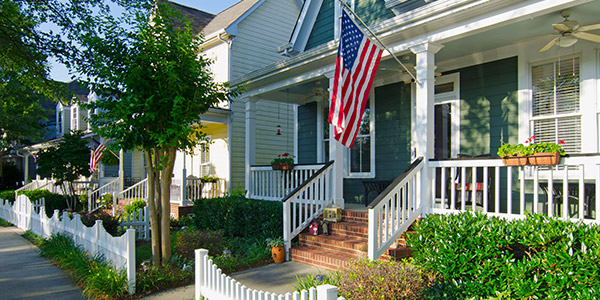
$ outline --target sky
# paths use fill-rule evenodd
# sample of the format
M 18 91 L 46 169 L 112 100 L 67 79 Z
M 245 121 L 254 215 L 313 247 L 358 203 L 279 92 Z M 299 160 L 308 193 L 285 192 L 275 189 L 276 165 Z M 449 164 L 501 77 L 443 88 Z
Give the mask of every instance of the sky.
M 217 14 L 222 11 L 231 6 L 240 0 L 170 0 L 182 5 L 190 7 L 207 12 L 213 14 Z M 50 61 L 52 67 L 50 75 L 51 78 L 58 81 L 67 82 L 71 81 L 71 77 L 68 73 L 67 68 L 53 60 Z

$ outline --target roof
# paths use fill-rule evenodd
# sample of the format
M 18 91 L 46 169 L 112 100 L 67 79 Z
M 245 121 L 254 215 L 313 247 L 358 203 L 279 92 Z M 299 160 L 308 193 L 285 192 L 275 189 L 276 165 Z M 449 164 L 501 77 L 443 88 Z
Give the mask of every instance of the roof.
M 215 15 L 211 14 L 207 12 L 188 7 L 174 2 L 169 2 L 171 7 L 182 12 L 182 14 L 189 18 L 191 22 L 191 26 L 195 34 L 197 34 L 215 18 Z
M 235 22 L 261 0 L 242 0 L 232 6 L 221 12 L 205 27 L 203 31 L 205 36 L 220 30 L 225 29 Z

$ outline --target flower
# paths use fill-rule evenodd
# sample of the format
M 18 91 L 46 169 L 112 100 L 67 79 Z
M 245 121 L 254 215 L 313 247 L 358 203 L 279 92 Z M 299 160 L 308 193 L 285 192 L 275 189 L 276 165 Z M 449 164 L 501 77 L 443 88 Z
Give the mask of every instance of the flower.
M 289 153 L 285 153 L 277 156 L 277 158 L 276 158 L 271 161 L 271 165 L 283 163 L 286 163 L 292 165 L 294 164 L 294 156 Z

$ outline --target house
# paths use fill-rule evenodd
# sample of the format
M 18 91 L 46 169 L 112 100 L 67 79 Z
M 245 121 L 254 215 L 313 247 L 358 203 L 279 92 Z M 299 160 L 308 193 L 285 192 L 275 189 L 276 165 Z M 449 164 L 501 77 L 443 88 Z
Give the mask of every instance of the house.
M 600 24 L 600 1 L 557 0 L 503 1 L 441 0 L 355 0 L 345 1 L 398 59 L 404 67 L 386 51 L 381 59 L 356 141 L 350 150 L 335 140 L 327 118 L 334 77 L 342 4 L 335 0 L 306 0 L 288 42 L 279 48 L 288 57 L 231 81 L 231 86 L 246 85 L 245 102 L 250 103 L 267 100 L 297 105 L 294 132 L 298 166 L 291 171 L 274 171 L 265 166 L 254 166 L 252 155 L 260 145 L 258 132 L 250 130 L 246 136 L 247 168 L 249 172 L 246 186 L 252 198 L 284 201 L 284 238 L 289 249 L 294 238 L 329 205 L 336 204 L 342 208 L 362 206 L 363 240 L 369 258 L 375 259 L 386 253 L 415 219 L 429 214 L 473 210 L 509 218 L 523 217 L 526 212 L 537 212 L 585 222 L 600 222 L 599 128 L 600 120 Z M 536 166 L 512 167 L 504 165 L 495 153 L 503 143 L 523 143 L 534 135 L 536 142 L 563 142 L 567 155 L 556 167 Z M 246 109 L 247 128 L 252 128 L 259 118 L 252 109 Z M 307 260 L 294 246 L 291 256 L 303 261 Z M 323 241 L 300 245 L 306 250 Z M 370 190 L 381 192 L 377 197 Z

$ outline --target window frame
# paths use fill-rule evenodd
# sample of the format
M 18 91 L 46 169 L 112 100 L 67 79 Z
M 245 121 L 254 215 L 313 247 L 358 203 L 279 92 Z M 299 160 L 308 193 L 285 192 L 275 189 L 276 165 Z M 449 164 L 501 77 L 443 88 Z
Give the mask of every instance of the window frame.
M 376 160 L 375 145 L 375 100 L 374 87 L 372 87 L 369 96 L 370 121 L 369 123 L 370 129 L 369 137 L 371 142 L 370 145 L 370 170 L 367 172 L 351 172 L 351 166 L 350 168 L 351 160 L 351 148 L 346 148 L 344 152 L 344 168 L 345 178 L 375 178 L 376 176 L 375 164 Z

